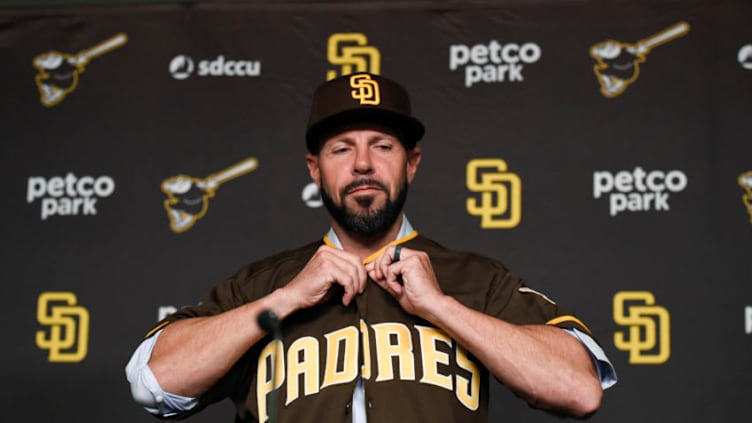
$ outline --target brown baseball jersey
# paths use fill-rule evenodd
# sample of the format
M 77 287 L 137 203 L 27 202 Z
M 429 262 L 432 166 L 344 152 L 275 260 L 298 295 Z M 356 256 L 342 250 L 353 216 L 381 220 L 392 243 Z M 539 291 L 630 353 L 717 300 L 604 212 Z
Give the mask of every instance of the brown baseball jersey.
M 282 321 L 282 343 L 267 337 L 253 346 L 218 383 L 200 398 L 199 405 L 187 414 L 194 413 L 211 403 L 228 398 L 235 402 L 237 410 L 236 422 L 262 422 L 268 419 L 269 394 L 278 387 L 278 418 L 280 423 L 325 422 L 351 422 L 351 404 L 354 387 L 359 375 L 364 381 L 368 423 L 429 421 L 434 422 L 486 422 L 489 402 L 488 372 L 483 365 L 445 333 L 428 322 L 405 312 L 392 296 L 373 283 L 369 283 L 362 295 L 346 307 L 341 304 L 341 295 L 334 295 L 330 301 L 294 313 Z M 468 307 L 514 324 L 547 324 L 590 332 L 580 321 L 543 296 L 525 287 L 520 280 L 498 262 L 475 254 L 452 251 L 421 235 L 404 242 L 404 247 L 427 252 L 442 290 Z M 216 285 L 200 305 L 182 309 L 167 318 L 158 328 L 178 319 L 217 314 L 256 300 L 285 285 L 299 273 L 323 242 L 319 241 L 294 250 L 281 253 L 246 266 L 233 276 Z M 282 357 L 276 363 L 276 372 L 272 372 L 272 358 L 275 354 Z

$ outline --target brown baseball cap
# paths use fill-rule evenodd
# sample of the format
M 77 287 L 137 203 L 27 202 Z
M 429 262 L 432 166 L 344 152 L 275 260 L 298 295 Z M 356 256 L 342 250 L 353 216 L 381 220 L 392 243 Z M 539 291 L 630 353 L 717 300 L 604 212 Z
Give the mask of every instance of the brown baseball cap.
M 306 144 L 311 153 L 316 154 L 321 142 L 339 128 L 350 123 L 375 123 L 393 129 L 407 149 L 411 149 L 423 137 L 425 130 L 423 124 L 412 115 L 409 96 L 405 88 L 393 81 L 382 76 L 369 73 L 356 73 L 336 78 L 324 83 L 314 91 L 306 135 Z

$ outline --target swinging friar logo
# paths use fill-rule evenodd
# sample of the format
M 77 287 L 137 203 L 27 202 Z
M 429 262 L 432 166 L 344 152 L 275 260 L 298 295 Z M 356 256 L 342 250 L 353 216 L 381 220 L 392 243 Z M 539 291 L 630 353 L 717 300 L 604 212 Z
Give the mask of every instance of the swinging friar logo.
M 629 85 L 636 81 L 640 73 L 639 64 L 645 62 L 647 54 L 654 48 L 687 34 L 691 28 L 687 22 L 680 22 L 655 34 L 631 44 L 613 40 L 606 40 L 590 47 L 590 56 L 597 62 L 594 68 L 594 72 L 600 85 L 602 95 L 608 98 L 613 98 L 623 93 Z
M 189 55 L 181 54 L 174 57 L 169 64 L 169 71 L 175 80 L 184 80 L 188 78 L 196 71 L 197 76 L 202 77 L 258 77 L 261 73 L 261 61 L 244 60 L 226 59 L 224 55 L 219 55 L 213 59 L 199 60 L 196 67 L 193 60 Z
M 470 46 L 463 44 L 449 45 L 449 70 L 454 71 L 464 67 L 465 75 L 464 81 L 467 88 L 479 83 L 524 82 L 523 71 L 525 65 L 536 63 L 542 57 L 542 51 L 539 45 L 533 42 L 516 43 L 512 42 L 506 43 L 500 43 L 494 39 L 487 44 L 477 44 Z
M 38 73 L 35 78 L 38 88 L 42 105 L 50 108 L 61 102 L 67 94 L 71 93 L 77 86 L 80 74 L 84 72 L 91 59 L 109 52 L 126 44 L 128 39 L 126 34 L 120 33 L 89 48 L 74 54 L 68 54 L 53 50 L 37 55 L 32 62 Z
M 750 223 L 752 223 L 752 171 L 748 171 L 739 175 L 738 179 L 738 183 L 740 187 L 744 190 L 744 194 L 742 196 L 742 201 L 750 217 Z
M 250 157 L 205 178 L 197 178 L 183 174 L 172 176 L 164 180 L 161 185 L 161 189 L 167 197 L 163 202 L 170 224 L 170 228 L 176 233 L 181 233 L 188 230 L 201 218 L 207 213 L 210 198 L 214 197 L 216 190 L 224 183 L 253 171 L 257 168 L 258 162 L 256 158 Z
M 27 189 L 27 203 L 32 203 L 37 200 L 41 199 L 41 221 L 53 216 L 97 215 L 97 203 L 99 199 L 111 196 L 115 189 L 115 183 L 112 177 L 106 175 L 95 177 L 86 175 L 78 177 L 70 171 L 65 177 L 57 176 L 49 178 L 34 176 L 28 178 Z
M 680 170 L 660 171 L 662 170 L 645 171 L 642 167 L 638 166 L 631 171 L 623 170 L 614 174 L 608 171 L 596 171 L 593 175 L 593 198 L 598 199 L 605 194 L 609 194 L 609 213 L 614 218 L 617 214 L 627 211 L 670 211 L 669 200 L 670 193 L 675 193 L 683 191 L 689 182 L 685 173 Z

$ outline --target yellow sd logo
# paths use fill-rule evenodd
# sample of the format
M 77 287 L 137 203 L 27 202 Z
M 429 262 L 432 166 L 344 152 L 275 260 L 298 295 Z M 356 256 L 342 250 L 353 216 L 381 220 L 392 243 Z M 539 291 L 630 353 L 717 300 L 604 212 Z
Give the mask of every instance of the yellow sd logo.
M 747 171 L 738 176 L 738 183 L 742 188 L 745 192 L 742 198 L 744 204 L 750 217 L 750 223 L 752 223 L 752 171 Z
M 41 324 L 49 327 L 49 337 L 46 337 L 45 331 L 41 330 L 36 332 L 36 344 L 40 349 L 49 350 L 48 361 L 53 362 L 80 362 L 86 357 L 88 350 L 89 322 L 89 313 L 84 307 L 76 305 L 77 301 L 75 294 L 68 292 L 44 292 L 38 298 L 37 320 Z
M 351 94 L 353 99 L 358 100 L 361 104 L 380 105 L 380 89 L 378 83 L 366 74 L 361 74 L 359 75 L 354 75 L 350 77 L 350 85 L 352 89 Z
M 663 364 L 670 358 L 670 315 L 664 307 L 655 305 L 655 299 L 652 293 L 645 291 L 634 291 L 630 292 L 618 292 L 613 299 L 614 321 L 619 325 L 629 327 L 628 339 L 622 331 L 614 334 L 615 345 L 618 349 L 629 352 L 629 363 L 634 364 Z
M 374 74 L 380 74 L 381 55 L 378 49 L 372 46 L 368 46 L 368 41 L 366 36 L 361 33 L 336 33 L 329 36 L 327 47 L 327 58 L 330 64 L 340 67 L 340 75 L 344 76 L 357 72 L 368 72 Z M 332 80 L 338 76 L 337 70 L 331 70 L 327 72 L 327 80 Z
M 518 225 L 521 219 L 521 181 L 518 175 L 507 172 L 507 165 L 505 161 L 500 159 L 472 159 L 467 166 L 466 181 L 468 189 L 474 192 L 480 193 L 480 201 L 476 198 L 468 198 L 466 202 L 467 210 L 469 214 L 481 217 L 481 227 L 488 229 L 503 229 L 512 228 Z

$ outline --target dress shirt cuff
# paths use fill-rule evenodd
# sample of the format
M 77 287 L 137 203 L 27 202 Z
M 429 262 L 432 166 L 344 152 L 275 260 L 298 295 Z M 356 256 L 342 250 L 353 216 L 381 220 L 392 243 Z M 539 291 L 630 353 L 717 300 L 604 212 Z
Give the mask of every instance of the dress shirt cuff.
M 148 364 L 157 339 L 161 333 L 161 329 L 151 337 L 144 340 L 135 351 L 125 369 L 127 379 L 130 383 L 133 399 L 150 413 L 164 417 L 169 417 L 193 409 L 198 403 L 198 398 L 186 397 L 166 392 L 162 389 Z
M 562 329 L 576 338 L 586 347 L 597 370 L 602 389 L 607 389 L 617 383 L 617 376 L 614 367 L 602 349 L 592 337 L 583 332 L 573 328 L 564 328 Z

